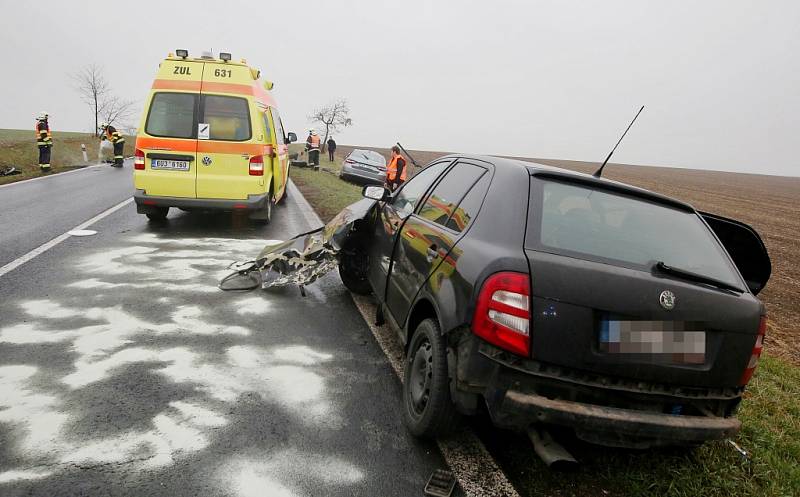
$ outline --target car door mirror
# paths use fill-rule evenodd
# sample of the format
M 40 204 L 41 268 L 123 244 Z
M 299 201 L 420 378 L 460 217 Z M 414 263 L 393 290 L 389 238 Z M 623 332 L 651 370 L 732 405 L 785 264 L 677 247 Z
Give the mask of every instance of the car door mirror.
M 387 188 L 380 186 L 365 186 L 362 191 L 362 196 L 366 198 L 378 201 L 384 201 L 390 197 L 390 192 Z
M 297 141 L 297 135 L 293 132 L 288 132 L 288 141 L 289 143 L 293 143 Z
M 771 276 L 771 262 L 766 248 L 757 232 L 752 227 L 739 221 L 708 213 L 699 212 L 717 236 L 733 260 L 751 292 L 756 296 L 764 287 Z

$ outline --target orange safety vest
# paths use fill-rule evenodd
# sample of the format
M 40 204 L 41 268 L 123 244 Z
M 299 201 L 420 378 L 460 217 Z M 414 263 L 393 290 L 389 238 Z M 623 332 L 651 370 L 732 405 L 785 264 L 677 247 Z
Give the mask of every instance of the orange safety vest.
M 393 157 L 387 167 L 387 180 L 391 181 L 395 181 L 397 174 L 398 164 L 398 160 L 402 160 L 404 164 L 402 170 L 400 174 L 400 181 L 404 182 L 406 179 L 408 164 L 406 160 L 401 156 L 397 156 Z
M 319 149 L 320 147 L 320 139 L 319 135 L 310 135 L 308 141 L 311 149 Z

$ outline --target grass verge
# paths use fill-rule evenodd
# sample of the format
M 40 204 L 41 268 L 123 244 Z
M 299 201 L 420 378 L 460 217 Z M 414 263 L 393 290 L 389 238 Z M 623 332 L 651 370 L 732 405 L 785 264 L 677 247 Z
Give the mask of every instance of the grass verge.
M 566 445 L 582 462 L 577 473 L 567 474 L 549 471 L 536 457 L 526 436 L 493 428 L 483 421 L 475 423 L 479 435 L 522 495 L 591 496 L 710 496 L 714 497 L 747 496 L 800 496 L 800 369 L 780 359 L 764 355 L 745 396 L 739 415 L 744 427 L 734 441 L 750 453 L 750 460 L 745 459 L 726 441 L 708 443 L 694 450 L 666 450 L 632 451 L 609 449 L 573 441 Z M 341 156 L 332 164 L 322 158 L 321 165 L 334 173 L 293 167 L 291 175 L 298 187 L 324 221 L 329 220 L 344 207 L 359 199 L 361 187 L 338 179 Z
M 15 166 L 22 174 L 7 176 L 0 176 L 0 184 L 4 184 L 36 177 L 43 175 L 38 166 L 38 152 L 34 131 L 0 129 L 0 169 L 4 169 L 9 166 Z M 90 133 L 64 132 L 53 130 L 53 144 L 51 160 L 51 172 L 44 175 L 62 172 L 87 165 L 83 159 L 81 144 L 86 145 L 89 164 L 97 164 L 99 140 Z M 133 154 L 135 137 L 126 137 L 125 148 L 124 152 L 127 157 Z

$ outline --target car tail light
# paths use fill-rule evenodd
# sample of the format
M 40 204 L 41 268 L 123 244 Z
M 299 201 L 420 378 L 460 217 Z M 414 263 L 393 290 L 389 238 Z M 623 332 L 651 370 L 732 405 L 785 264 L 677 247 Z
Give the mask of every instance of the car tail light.
M 761 354 L 763 349 L 763 341 L 765 336 L 767 324 L 767 316 L 761 316 L 757 337 L 747 366 L 743 373 L 740 382 L 740 386 L 744 386 L 748 384 L 752 377 L 756 369 Z
M 145 155 L 143 151 L 137 148 L 134 155 L 134 169 L 139 170 L 145 170 Z
M 250 158 L 249 165 L 249 175 L 256 176 L 263 176 L 264 170 L 263 156 L 257 155 Z
M 347 159 L 346 158 L 345 163 L 350 164 L 354 164 L 355 162 L 355 161 L 351 159 Z
M 478 297 L 472 323 L 472 329 L 473 333 L 490 343 L 509 351 L 526 357 L 530 355 L 530 280 L 527 274 L 512 272 L 500 272 L 492 275 L 484 282 Z

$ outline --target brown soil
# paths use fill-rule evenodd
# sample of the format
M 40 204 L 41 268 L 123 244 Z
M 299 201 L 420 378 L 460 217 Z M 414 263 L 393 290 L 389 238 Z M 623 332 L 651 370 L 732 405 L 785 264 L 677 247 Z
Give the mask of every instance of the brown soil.
M 769 320 L 765 351 L 800 365 L 800 336 L 796 329 L 800 319 L 800 265 L 795 264 L 800 258 L 800 177 L 786 177 L 675 168 L 608 164 L 602 176 L 664 194 L 690 203 L 697 209 L 740 220 L 754 227 L 762 237 L 772 260 L 772 276 L 766 287 L 758 296 L 767 305 Z M 599 163 L 546 159 L 517 158 L 583 172 L 594 172 Z M 423 165 L 446 153 L 408 150 L 416 161 Z M 389 150 L 385 148 L 359 147 L 372 149 L 389 157 Z M 340 146 L 337 152 L 346 155 L 354 147 Z

